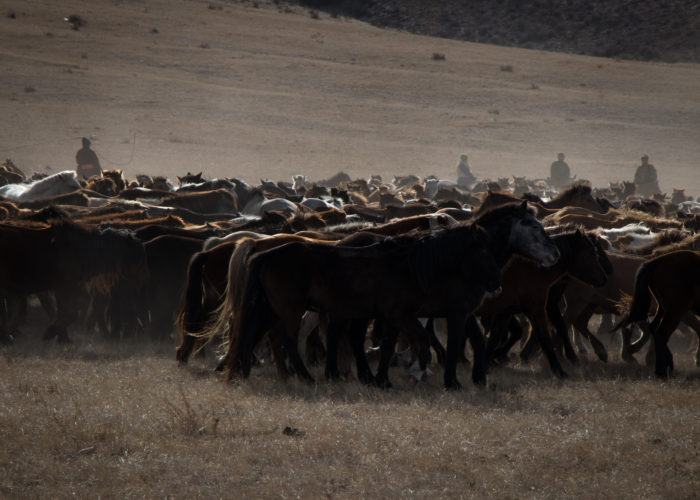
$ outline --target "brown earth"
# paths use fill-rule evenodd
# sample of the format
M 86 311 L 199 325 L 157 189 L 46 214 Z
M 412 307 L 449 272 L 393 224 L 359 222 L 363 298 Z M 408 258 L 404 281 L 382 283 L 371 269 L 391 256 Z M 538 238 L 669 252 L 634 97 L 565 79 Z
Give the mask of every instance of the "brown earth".
M 532 178 L 546 177 L 557 152 L 565 151 L 573 173 L 598 185 L 631 178 L 643 152 L 658 168 L 662 190 L 684 186 L 689 193 L 700 196 L 700 66 L 690 63 L 636 62 L 476 44 L 380 29 L 363 23 L 272 2 L 140 1 L 50 2 L 9 0 L 0 19 L 0 60 L 2 64 L 0 153 L 28 171 L 72 169 L 80 136 L 90 136 L 106 168 L 124 168 L 129 177 L 143 172 L 174 175 L 201 170 L 208 176 L 236 176 L 255 183 L 261 176 L 283 181 L 300 172 L 316 180 L 343 169 L 353 177 L 413 173 L 454 179 L 457 155 L 468 152 L 474 172 L 484 179 L 523 174 Z M 86 24 L 74 31 L 63 18 L 78 14 Z

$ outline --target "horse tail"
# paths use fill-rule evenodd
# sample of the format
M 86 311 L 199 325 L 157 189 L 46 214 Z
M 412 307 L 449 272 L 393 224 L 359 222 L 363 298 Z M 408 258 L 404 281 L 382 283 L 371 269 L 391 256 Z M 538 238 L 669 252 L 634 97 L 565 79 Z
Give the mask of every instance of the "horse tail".
M 226 287 L 220 304 L 210 315 L 208 320 L 203 324 L 200 332 L 195 335 L 205 344 L 210 342 L 218 335 L 223 335 L 222 349 L 227 351 L 225 359 L 229 358 L 231 351 L 234 346 L 231 329 L 236 313 L 241 295 L 239 288 L 244 284 L 247 273 L 245 265 L 248 257 L 255 249 L 255 240 L 245 239 L 238 243 L 229 260 L 228 274 Z
M 658 263 L 658 260 L 651 260 L 641 265 L 636 275 L 635 282 L 635 290 L 629 310 L 613 328 L 611 331 L 615 331 L 620 328 L 642 320 L 647 317 L 651 303 L 652 295 L 649 287 L 651 283 L 653 275 Z
M 265 259 L 251 257 L 255 247 L 254 240 L 245 240 L 240 252 L 236 251 L 232 257 L 229 269 L 229 280 L 235 279 L 238 284 L 231 292 L 232 305 L 235 313 L 230 324 L 228 340 L 228 350 L 225 358 L 225 362 L 228 369 L 227 376 L 229 381 L 237 371 L 244 377 L 249 376 L 254 348 L 261 334 L 265 332 L 264 324 L 269 321 L 270 310 L 264 288 L 260 279 L 260 275 Z
M 176 321 L 176 325 L 181 341 L 180 345 L 177 349 L 177 360 L 186 363 L 198 340 L 197 335 L 205 326 L 203 271 L 209 257 L 209 252 L 198 252 L 193 255 L 188 265 L 185 289 L 182 296 L 180 309 Z M 200 343 L 200 349 L 205 345 Z

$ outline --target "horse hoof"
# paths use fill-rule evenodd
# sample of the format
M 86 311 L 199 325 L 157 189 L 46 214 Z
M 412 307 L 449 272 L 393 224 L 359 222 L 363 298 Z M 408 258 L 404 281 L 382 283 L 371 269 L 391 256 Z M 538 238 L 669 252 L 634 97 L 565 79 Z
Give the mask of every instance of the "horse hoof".
M 579 366 L 580 364 L 580 360 L 576 354 L 572 354 L 571 356 L 567 356 L 568 361 L 574 366 Z
M 46 330 L 42 337 L 42 341 L 47 341 L 52 339 L 58 335 L 58 331 L 56 327 L 52 326 L 48 326 Z
M 637 360 L 636 359 L 633 354 L 632 354 L 627 350 L 623 350 L 620 354 L 622 360 L 628 363 L 633 364 L 638 364 Z
M 607 363 L 608 361 L 608 354 L 606 350 L 604 349 L 600 349 L 602 350 L 597 350 L 596 353 L 600 360 L 603 362 Z
M 176 360 L 181 364 L 187 364 L 189 356 L 188 353 L 184 352 L 183 350 L 177 349 L 176 352 Z
M 445 380 L 445 389 L 450 390 L 458 390 L 462 389 L 462 386 L 460 382 L 455 378 L 455 379 L 449 381 Z
M 391 389 L 392 385 L 388 378 L 379 378 L 379 377 L 375 379 L 375 385 L 380 388 L 385 389 Z

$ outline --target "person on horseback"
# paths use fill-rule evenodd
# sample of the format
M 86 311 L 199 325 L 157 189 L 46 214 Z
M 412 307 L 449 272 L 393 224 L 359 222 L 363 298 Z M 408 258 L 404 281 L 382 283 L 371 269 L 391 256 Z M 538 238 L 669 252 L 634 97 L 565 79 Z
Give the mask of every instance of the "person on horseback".
M 475 175 L 471 172 L 470 167 L 468 162 L 468 158 L 466 154 L 462 154 L 460 157 L 460 161 L 457 167 L 458 180 L 457 183 L 460 186 L 466 187 L 468 188 L 478 180 Z
M 659 193 L 661 191 L 658 184 L 657 172 L 654 166 L 649 163 L 649 156 L 645 154 L 641 158 L 642 165 L 638 166 L 635 173 L 634 182 L 636 186 L 636 193 L 645 197 L 649 197 L 655 193 Z
M 564 161 L 565 155 L 560 152 L 557 156 L 557 160 L 552 163 L 550 167 L 550 182 L 554 187 L 559 188 L 565 187 L 571 183 L 570 173 L 570 169 L 567 163 Z
M 90 148 L 91 142 L 87 137 L 82 137 L 82 148 L 76 152 L 77 172 L 79 178 L 88 179 L 94 176 L 101 177 L 102 171 L 100 163 L 96 153 Z

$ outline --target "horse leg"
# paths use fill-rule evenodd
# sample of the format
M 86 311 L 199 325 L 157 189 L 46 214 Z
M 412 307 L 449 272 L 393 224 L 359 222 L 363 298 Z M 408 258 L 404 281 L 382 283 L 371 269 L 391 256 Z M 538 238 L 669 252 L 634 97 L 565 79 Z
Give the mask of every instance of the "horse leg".
M 571 342 L 571 339 L 568 333 L 568 329 L 560 309 L 558 300 L 552 300 L 551 294 L 547 301 L 546 310 L 547 318 L 553 327 L 556 334 L 556 337 L 563 348 L 565 356 L 571 363 L 575 365 L 579 364 L 579 359 Z
M 297 348 L 298 342 L 297 337 L 302 314 L 296 315 L 289 315 L 281 320 L 284 327 L 279 336 L 281 339 L 296 373 L 301 378 L 313 384 L 315 380 L 309 372 L 300 356 Z
M 633 344 L 631 341 L 633 330 L 634 329 L 632 325 L 621 327 L 621 348 L 620 353 L 621 359 L 629 363 L 635 363 L 637 362 L 634 356 Z M 636 342 L 641 342 L 645 343 L 650 339 L 650 334 L 651 333 L 642 328 L 642 337 Z
M 287 363 L 287 355 L 281 340 L 282 334 L 279 330 L 281 327 L 280 323 L 271 329 L 268 333 L 268 339 L 269 345 L 277 372 L 279 378 L 286 381 L 292 374 L 288 368 Z
M 696 336 L 696 340 L 697 346 L 695 351 L 694 360 L 696 366 L 700 368 L 700 320 L 693 312 L 689 311 L 683 317 L 681 321 L 693 330 Z
M 348 340 L 356 362 L 357 377 L 363 384 L 371 384 L 375 382 L 375 378 L 369 365 L 365 352 L 365 340 L 369 324 L 369 319 L 363 319 L 361 320 L 353 320 L 349 322 L 349 327 L 346 332 Z
M 527 316 L 531 323 L 534 336 L 536 337 L 543 352 L 547 358 L 552 371 L 558 378 L 565 378 L 568 376 L 561 366 L 554 350 L 548 330 L 547 323 L 545 316 L 544 311 L 538 311 L 533 314 L 528 314 Z
M 55 318 L 57 313 L 56 306 L 55 302 L 52 296 L 49 292 L 40 292 L 35 294 L 46 314 L 50 322 Z
M 655 346 L 655 373 L 657 377 L 663 378 L 667 378 L 669 374 L 673 371 L 673 356 L 668 346 L 668 340 L 679 324 L 682 315 L 674 312 L 660 313 L 664 314 L 659 323 L 659 327 L 653 331 Z
M 331 318 L 327 321 L 326 332 L 326 348 L 327 352 L 326 359 L 325 375 L 328 380 L 338 380 L 340 377 L 338 366 L 338 349 L 339 339 L 342 334 L 343 328 L 346 324 L 341 320 Z
M 608 361 L 608 355 L 607 350 L 604 345 L 588 328 L 588 324 L 590 319 L 593 314 L 593 307 L 589 304 L 573 322 L 575 329 L 588 339 L 597 355 L 601 361 L 606 362 Z
M 374 324 L 374 333 L 379 336 L 380 344 L 380 360 L 375 379 L 375 383 L 380 387 L 385 388 L 391 388 L 392 386 L 388 376 L 388 371 L 394 352 L 396 342 L 398 335 L 398 329 L 393 325 L 389 325 L 389 322 L 383 319 L 376 318 Z
M 45 333 L 43 338 L 45 341 L 57 336 L 58 343 L 72 343 L 67 333 L 67 327 L 78 319 L 77 305 L 78 298 L 72 290 L 56 290 L 57 315 L 54 321 L 50 324 Z
M 319 326 L 319 313 L 312 311 L 306 311 L 303 316 L 300 324 L 298 338 L 299 336 L 298 349 L 299 353 L 302 359 L 306 359 L 308 361 L 309 357 L 307 351 L 309 340 L 309 338 L 314 330 Z
M 467 317 L 460 313 L 451 313 L 447 318 L 448 335 L 446 353 L 446 362 L 444 374 L 444 384 L 447 389 L 458 389 L 462 387 L 456 375 L 456 367 L 461 353 L 463 356 L 466 342 L 466 337 Z M 476 363 L 476 355 L 475 357 L 475 365 Z
M 418 356 L 418 366 L 416 367 L 415 363 L 410 366 L 410 376 L 417 381 L 425 380 L 429 374 L 428 367 L 430 360 L 430 342 L 429 337 L 422 324 L 417 318 L 409 317 L 405 317 L 394 321 L 399 330 L 401 331 L 408 342 L 412 352 Z
M 486 341 L 486 358 L 489 363 L 494 362 L 502 358 L 507 356 L 510 349 L 521 338 L 517 334 L 506 337 L 506 334 L 509 328 L 509 323 L 512 316 L 500 314 L 491 319 L 488 337 Z M 522 336 L 522 329 L 519 334 Z
M 614 332 L 611 331 L 614 324 L 612 318 L 612 314 L 608 313 L 602 313 L 601 316 L 601 320 L 598 329 L 596 333 L 597 336 L 601 336 L 602 334 L 607 333 L 610 335 Z
M 435 332 L 435 318 L 429 318 L 426 324 L 425 329 L 429 337 L 431 347 L 432 347 L 435 352 L 438 363 L 443 367 L 445 366 L 445 362 L 446 352 L 444 347 L 438 338 Z
M 2 293 L 0 293 L 0 345 L 11 344 L 14 340 L 12 336 L 8 330 L 8 320 L 7 297 Z
M 479 326 L 475 316 L 473 314 L 469 314 L 466 319 L 465 330 L 472 348 L 474 362 L 472 372 L 472 380 L 474 384 L 484 386 L 486 385 L 486 375 L 488 366 L 488 362 L 485 338 L 482 330 Z
M 530 326 L 525 342 L 525 344 L 521 350 L 520 354 L 519 354 L 521 362 L 525 363 L 529 363 L 533 356 L 540 351 L 540 346 L 534 334 L 533 329 L 530 322 Z

